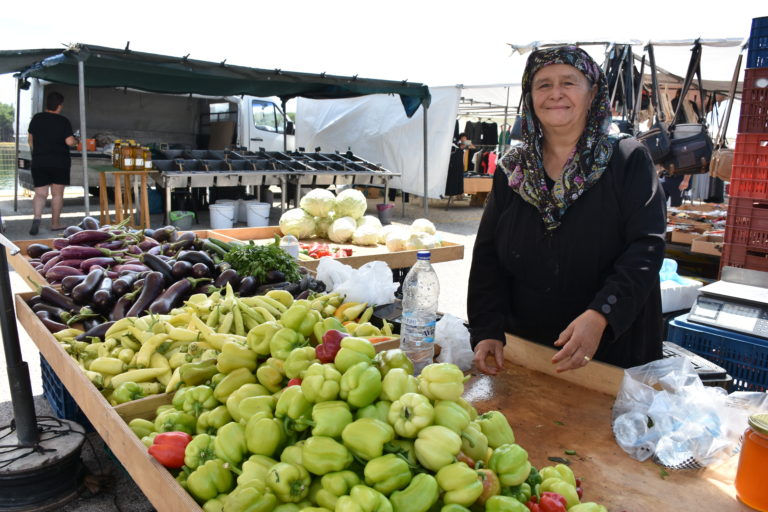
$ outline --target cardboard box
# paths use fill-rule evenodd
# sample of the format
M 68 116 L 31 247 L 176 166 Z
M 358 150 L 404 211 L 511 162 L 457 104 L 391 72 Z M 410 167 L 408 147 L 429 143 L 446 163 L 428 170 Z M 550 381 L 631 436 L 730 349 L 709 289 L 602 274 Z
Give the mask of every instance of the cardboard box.
M 699 232 L 689 231 L 673 230 L 671 236 L 671 242 L 681 244 L 687 245 L 691 245 L 694 239 L 702 236 L 702 233 Z
M 711 255 L 716 256 L 722 256 L 722 254 L 724 243 L 724 237 L 721 235 L 706 234 L 706 235 L 696 237 L 691 244 L 691 252 Z

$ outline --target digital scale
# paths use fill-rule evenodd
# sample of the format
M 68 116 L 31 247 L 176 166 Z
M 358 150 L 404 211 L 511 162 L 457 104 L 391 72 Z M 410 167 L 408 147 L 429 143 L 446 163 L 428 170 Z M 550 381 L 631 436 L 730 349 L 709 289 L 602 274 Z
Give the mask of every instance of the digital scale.
M 699 295 L 688 316 L 688 321 L 706 325 L 717 328 L 734 331 L 752 336 L 768 339 L 768 273 L 732 267 L 723 267 L 721 280 L 700 288 Z

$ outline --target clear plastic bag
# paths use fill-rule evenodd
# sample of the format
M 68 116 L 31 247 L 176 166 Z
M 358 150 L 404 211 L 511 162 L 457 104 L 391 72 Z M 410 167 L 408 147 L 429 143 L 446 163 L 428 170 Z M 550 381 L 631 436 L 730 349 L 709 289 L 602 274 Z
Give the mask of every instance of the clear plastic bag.
M 740 437 L 746 427 L 748 416 L 754 412 L 768 410 L 768 394 L 756 392 L 734 392 L 729 395 L 721 388 L 704 386 L 689 359 L 685 357 L 672 357 L 625 370 L 622 386 L 613 407 L 613 430 L 617 443 L 632 457 L 641 461 L 653 457 L 655 462 L 672 469 L 696 469 L 722 462 L 738 452 L 740 445 Z
M 378 261 L 368 262 L 356 270 L 329 257 L 322 257 L 319 263 L 317 271 L 317 279 L 325 283 L 328 290 L 344 295 L 347 301 L 366 302 L 372 305 L 379 305 L 393 303 L 395 298 L 394 294 L 398 287 L 397 283 L 393 282 L 393 274 L 386 262 Z
M 464 324 L 464 321 L 450 314 L 445 314 L 437 323 L 435 329 L 435 341 L 441 348 L 440 354 L 437 358 L 438 362 L 451 363 L 459 366 L 462 370 L 466 371 L 470 369 L 472 364 L 474 355 L 470 343 L 470 335 L 469 331 Z

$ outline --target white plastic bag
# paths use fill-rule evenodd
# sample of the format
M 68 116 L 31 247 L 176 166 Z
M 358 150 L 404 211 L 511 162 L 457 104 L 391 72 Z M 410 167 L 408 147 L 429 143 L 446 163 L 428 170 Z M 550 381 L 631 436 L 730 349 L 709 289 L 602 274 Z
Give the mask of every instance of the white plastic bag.
M 470 343 L 470 334 L 463 321 L 455 316 L 446 313 L 437 323 L 435 329 L 435 342 L 442 348 L 438 357 L 438 362 L 451 363 L 456 365 L 465 371 L 469 370 L 472 364 L 474 355 Z
M 394 294 L 399 285 L 394 282 L 392 272 L 386 262 L 378 261 L 369 262 L 357 269 L 341 263 L 330 257 L 322 257 L 317 270 L 317 279 L 325 283 L 328 290 L 344 295 L 346 301 L 363 302 L 373 305 L 391 304 L 395 299 Z

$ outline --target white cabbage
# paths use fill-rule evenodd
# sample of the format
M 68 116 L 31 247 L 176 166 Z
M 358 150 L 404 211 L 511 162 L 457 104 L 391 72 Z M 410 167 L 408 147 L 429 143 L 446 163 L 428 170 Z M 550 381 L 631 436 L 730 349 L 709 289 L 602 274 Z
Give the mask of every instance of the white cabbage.
M 300 199 L 300 207 L 312 216 L 321 217 L 327 217 L 334 208 L 336 199 L 333 193 L 327 189 L 317 188 L 319 189 L 314 189 Z
M 310 215 L 301 208 L 295 208 L 285 212 L 281 217 L 279 221 L 280 228 L 283 235 L 292 235 L 299 239 L 303 239 L 311 237 L 315 234 L 315 222 L 314 217 Z
M 406 250 L 406 244 L 410 235 L 407 231 L 401 228 L 390 231 L 386 237 L 385 241 L 387 248 L 390 252 L 401 251 Z
M 406 250 L 415 250 L 430 249 L 438 247 L 440 245 L 434 236 L 431 235 L 424 232 L 414 232 L 416 233 L 411 233 L 406 242 Z
M 433 223 L 427 219 L 423 218 L 421 218 L 414 220 L 411 226 L 412 232 L 423 232 L 432 235 L 436 235 L 436 229 Z
M 363 245 L 374 246 L 378 244 L 379 234 L 379 230 L 371 224 L 363 224 L 356 229 L 353 235 L 353 243 L 357 245 Z
M 359 190 L 351 189 L 347 189 L 336 195 L 336 204 L 334 208 L 335 214 L 338 217 L 348 216 L 357 219 L 362 218 L 367 209 L 367 201 L 364 195 Z
M 357 226 L 359 227 L 363 225 L 371 225 L 380 230 L 383 227 L 378 217 L 370 215 L 366 215 L 361 218 L 357 220 Z
M 405 232 L 402 226 L 390 224 L 391 225 L 384 226 L 379 232 L 379 244 L 386 244 L 387 236 L 391 233 L 397 231 L 401 231 Z
M 333 221 L 330 217 L 314 217 L 316 227 L 315 230 L 316 235 L 321 238 L 327 238 L 328 231 Z
M 335 243 L 346 243 L 351 239 L 357 227 L 355 219 L 351 217 L 346 216 L 337 219 L 332 223 L 328 229 L 328 238 Z

